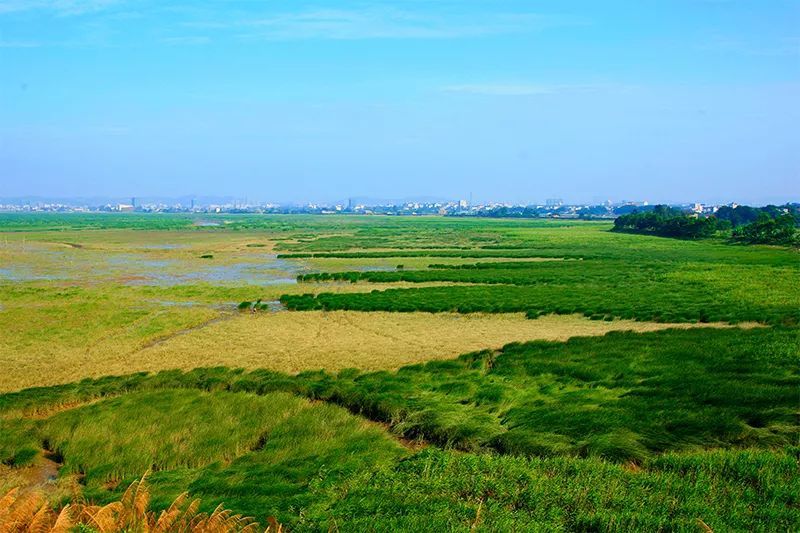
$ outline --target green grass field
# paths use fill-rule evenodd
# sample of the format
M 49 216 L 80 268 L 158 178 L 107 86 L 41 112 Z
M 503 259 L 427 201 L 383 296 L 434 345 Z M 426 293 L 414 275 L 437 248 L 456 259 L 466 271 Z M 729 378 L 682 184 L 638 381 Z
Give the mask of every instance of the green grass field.
M 220 505 L 263 522 L 274 515 L 292 531 L 796 531 L 800 526 L 800 253 L 791 248 L 731 245 L 719 240 L 687 241 L 611 232 L 609 223 L 378 217 L 66 215 L 0 215 L 0 364 L 0 493 L 13 486 L 43 492 L 55 507 L 77 498 L 102 503 L 118 500 L 127 486 L 147 472 L 154 509 L 166 508 L 182 491 L 201 499 L 205 512 Z M 470 343 L 476 350 L 459 356 L 435 354 L 458 333 L 454 312 L 464 314 L 467 328 L 484 328 Z M 556 341 L 534 340 L 524 318 L 551 317 Z M 281 300 L 288 309 L 239 313 L 237 302 Z M 620 319 L 636 320 L 640 331 L 591 330 L 582 324 L 624 324 Z M 291 355 L 293 368 L 276 361 L 278 349 Z M 416 339 L 414 354 L 394 353 Z M 346 359 L 365 366 L 351 369 L 335 362 Z M 291 336 L 270 333 L 296 326 Z

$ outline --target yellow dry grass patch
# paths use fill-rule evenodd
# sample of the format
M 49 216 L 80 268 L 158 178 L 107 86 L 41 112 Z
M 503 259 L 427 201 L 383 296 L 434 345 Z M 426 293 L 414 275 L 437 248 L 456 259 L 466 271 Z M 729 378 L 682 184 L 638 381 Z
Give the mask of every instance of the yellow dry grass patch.
M 158 288 L 100 285 L 70 293 L 56 287 L 43 293 L 35 292 L 6 300 L 0 295 L 0 369 L 0 393 L 35 386 L 47 386 L 111 374 L 124 374 L 139 370 L 171 368 L 169 360 L 156 367 L 151 364 L 144 368 L 131 365 L 135 354 L 154 343 L 180 335 L 189 335 L 197 328 L 207 327 L 212 321 L 244 318 L 235 311 L 235 304 L 244 299 L 262 298 L 266 301 L 277 299 L 282 293 L 359 292 L 404 287 L 412 284 L 377 284 L 336 282 L 332 283 L 278 285 L 266 287 L 219 287 L 207 286 Z M 436 282 L 417 286 L 442 286 L 448 283 Z M 180 303 L 198 304 L 186 307 Z
M 331 371 L 352 368 L 365 370 L 394 369 L 404 365 L 439 359 L 452 358 L 463 353 L 488 348 L 495 349 L 513 341 L 546 340 L 564 340 L 576 336 L 602 335 L 611 331 L 629 330 L 644 332 L 676 327 L 684 328 L 710 325 L 669 324 L 628 321 L 593 321 L 578 315 L 564 316 L 552 315 L 529 321 L 523 314 L 440 314 L 337 311 L 333 312 L 316 311 L 312 312 L 287 312 L 251 315 L 246 314 L 174 337 L 134 353 L 126 361 L 127 369 L 153 371 L 169 368 L 191 369 L 196 367 L 222 365 L 249 368 L 265 368 L 291 373 L 322 368 Z M 99 373 L 118 372 L 122 370 L 107 368 Z
M 35 386 L 47 386 L 74 381 L 87 377 L 98 377 L 111 373 L 129 373 L 127 359 L 132 353 L 156 339 L 199 326 L 220 317 L 220 313 L 206 308 L 164 308 L 153 307 L 140 315 L 131 313 L 129 308 L 122 309 L 119 316 L 91 309 L 85 313 L 72 307 L 62 308 L 54 305 L 52 314 L 45 309 L 10 309 L 0 314 L 0 380 L 0 393 Z

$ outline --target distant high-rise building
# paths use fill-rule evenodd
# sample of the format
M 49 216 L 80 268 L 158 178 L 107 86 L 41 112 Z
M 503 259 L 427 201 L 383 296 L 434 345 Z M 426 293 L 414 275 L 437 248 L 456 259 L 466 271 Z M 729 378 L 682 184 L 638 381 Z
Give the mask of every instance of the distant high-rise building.
M 552 198 L 546 200 L 546 206 L 549 207 L 558 207 L 564 204 L 563 199 L 552 199 Z

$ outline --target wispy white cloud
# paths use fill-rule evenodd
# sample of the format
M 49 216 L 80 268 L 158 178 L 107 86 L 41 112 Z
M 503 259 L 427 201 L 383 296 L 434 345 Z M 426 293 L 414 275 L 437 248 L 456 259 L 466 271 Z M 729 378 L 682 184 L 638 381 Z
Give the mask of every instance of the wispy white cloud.
M 180 46 L 181 45 L 190 46 L 207 44 L 211 42 L 211 38 L 207 36 L 189 35 L 191 36 L 175 36 L 162 38 L 161 42 L 165 44 Z
M 624 92 L 631 91 L 634 87 L 629 85 L 615 84 L 538 84 L 516 83 L 478 83 L 474 84 L 458 84 L 445 86 L 440 89 L 444 92 L 473 94 L 491 96 L 530 96 L 556 94 L 571 93 L 605 92 Z
M 550 86 L 531 84 L 463 84 L 446 86 L 441 89 L 445 92 L 465 93 L 496 96 L 521 96 L 550 94 L 554 92 L 554 88 Z
M 0 48 L 34 48 L 38 47 L 43 46 L 43 42 L 33 41 L 12 41 L 0 40 Z
M 131 128 L 127 126 L 115 125 L 108 126 L 103 126 L 95 129 L 97 132 L 103 135 L 114 137 L 121 136 L 125 136 L 131 133 Z
M 367 4 L 360 7 L 344 8 L 311 8 L 283 9 L 255 4 L 246 11 L 239 9 L 226 9 L 227 3 L 204 5 L 188 4 L 172 5 L 146 1 L 133 3 L 125 0 L 0 0 L 0 15 L 32 12 L 62 17 L 84 15 L 92 21 L 105 24 L 109 28 L 118 27 L 130 18 L 147 19 L 152 27 L 164 29 L 166 34 L 176 36 L 158 39 L 165 44 L 202 44 L 227 38 L 249 41 L 417 39 L 450 39 L 502 34 L 535 32 L 554 27 L 585 25 L 587 21 L 564 16 L 525 12 L 477 12 L 458 9 L 421 9 L 413 4 L 402 8 Z
M 368 8 L 364 9 L 321 9 L 283 13 L 260 17 L 224 21 L 216 20 L 209 22 L 196 21 L 184 23 L 187 26 L 212 30 L 233 30 L 238 37 L 246 39 L 279 40 L 327 39 L 334 40 L 387 39 L 443 39 L 540 30 L 544 28 L 579 23 L 575 20 L 532 13 L 491 14 L 480 19 L 419 13 L 387 8 Z
M 120 0 L 0 0 L 0 14 L 38 10 L 51 12 L 61 16 L 80 15 L 102 11 L 112 6 L 120 3 Z
M 717 35 L 698 45 L 697 48 L 704 51 L 709 51 L 727 53 L 749 56 L 793 56 L 800 55 L 800 37 L 792 37 L 784 38 L 767 43 L 763 42 L 757 43 L 736 37 L 722 36 Z

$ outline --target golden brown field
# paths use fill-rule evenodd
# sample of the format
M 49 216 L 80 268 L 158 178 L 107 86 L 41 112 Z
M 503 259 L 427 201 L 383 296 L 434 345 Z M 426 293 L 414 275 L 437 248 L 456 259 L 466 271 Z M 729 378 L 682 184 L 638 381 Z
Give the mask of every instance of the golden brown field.
M 240 316 L 177 336 L 135 353 L 129 361 L 138 370 L 162 370 L 167 363 L 169 368 L 192 369 L 200 364 L 269 369 L 290 373 L 320 369 L 335 371 L 347 368 L 366 370 L 393 369 L 406 365 L 438 359 L 450 359 L 460 354 L 483 349 L 497 349 L 511 342 L 537 340 L 563 341 L 571 337 L 602 335 L 609 332 L 626 330 L 642 332 L 673 328 L 697 327 L 706 325 L 652 323 L 623 320 L 609 321 L 593 321 L 579 315 L 547 315 L 531 321 L 522 314 L 442 314 L 338 311 L 312 311 L 299 313 L 277 313 Z
M 725 327 L 721 324 L 675 324 L 628 321 L 593 321 L 579 315 L 547 315 L 531 321 L 522 314 L 443 314 L 335 311 L 206 314 L 212 311 L 191 310 L 167 310 L 174 314 L 169 333 L 149 339 L 139 337 L 132 325 L 89 345 L 73 344 L 68 348 L 33 350 L 0 356 L 0 364 L 16 370 L 0 376 L 0 390 L 6 391 L 37 385 L 52 385 L 89 377 L 171 369 L 190 369 L 203 366 L 225 366 L 251 369 L 262 368 L 291 373 L 322 369 L 333 371 L 349 368 L 367 370 L 394 369 L 404 365 L 439 359 L 448 359 L 463 353 L 485 349 L 497 349 L 510 342 L 536 340 L 565 340 L 571 337 L 601 335 L 609 332 L 626 330 L 642 332 L 673 328 L 706 327 Z M 199 324 L 191 324 L 190 317 L 200 320 Z

